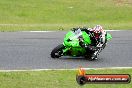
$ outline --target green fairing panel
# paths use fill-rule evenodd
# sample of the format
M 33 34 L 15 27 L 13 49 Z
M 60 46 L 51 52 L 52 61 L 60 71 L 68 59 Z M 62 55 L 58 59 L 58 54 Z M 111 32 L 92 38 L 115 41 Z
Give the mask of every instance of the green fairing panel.
M 67 46 L 71 47 L 69 46 L 76 47 L 81 47 L 79 44 L 79 43 L 78 39 L 75 39 L 69 42 L 67 40 L 71 37 L 75 36 L 75 34 L 71 31 L 67 33 L 64 39 L 64 44 L 63 42 L 64 46 L 65 46 L 69 47 Z M 82 31 L 82 34 L 84 41 L 85 44 L 91 44 L 91 41 L 89 36 L 86 32 Z
M 67 47 L 66 49 L 63 49 L 64 55 L 66 51 L 67 52 L 68 50 L 72 51 L 71 55 L 72 53 L 72 56 L 80 55 L 84 55 L 86 51 L 86 50 L 79 45 L 79 42 L 77 38 L 76 40 L 76 38 L 71 41 L 68 42 L 67 40 L 70 38 L 75 36 L 75 33 L 71 31 L 69 31 L 66 35 L 64 39 L 63 45 Z M 91 44 L 91 41 L 89 36 L 86 32 L 82 31 L 82 36 L 84 40 L 84 43 L 87 44 Z
M 82 34 L 84 41 L 85 44 L 91 44 L 91 41 L 89 35 L 85 32 L 83 30 Z
M 71 54 L 73 56 L 81 55 L 81 56 L 86 54 L 86 50 L 79 45 L 79 42 L 77 38 L 75 37 L 75 33 L 73 31 L 69 31 L 66 35 L 64 39 L 63 45 L 67 47 L 64 49 L 63 50 L 64 55 L 67 55 L 67 51 L 72 51 Z M 84 40 L 83 42 L 86 44 L 91 44 L 91 41 L 89 35 L 84 31 L 82 31 L 82 36 Z M 108 32 L 106 37 L 108 41 L 109 40 L 112 38 L 112 37 Z M 66 41 L 69 39 L 73 39 L 70 41 Z
M 69 32 L 68 32 L 64 38 L 64 43 L 63 41 L 64 46 L 71 46 L 71 43 L 66 40 L 70 39 L 68 38 L 74 36 L 72 31 L 71 31 Z
M 106 36 L 107 40 L 113 39 L 112 38 L 111 34 L 107 33 L 107 38 Z

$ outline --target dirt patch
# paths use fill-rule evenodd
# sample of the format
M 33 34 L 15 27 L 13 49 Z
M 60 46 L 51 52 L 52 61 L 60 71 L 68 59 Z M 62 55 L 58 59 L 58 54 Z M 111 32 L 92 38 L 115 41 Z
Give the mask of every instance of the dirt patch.
M 113 0 L 115 4 L 119 6 L 126 5 L 132 5 L 132 0 Z

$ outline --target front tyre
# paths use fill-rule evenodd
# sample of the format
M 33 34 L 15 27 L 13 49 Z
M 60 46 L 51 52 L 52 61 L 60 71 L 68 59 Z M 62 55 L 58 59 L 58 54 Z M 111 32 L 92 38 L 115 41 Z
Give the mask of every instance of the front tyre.
M 61 44 L 59 45 L 52 50 L 51 55 L 52 58 L 58 58 L 62 56 L 63 50 L 65 48 L 63 44 Z

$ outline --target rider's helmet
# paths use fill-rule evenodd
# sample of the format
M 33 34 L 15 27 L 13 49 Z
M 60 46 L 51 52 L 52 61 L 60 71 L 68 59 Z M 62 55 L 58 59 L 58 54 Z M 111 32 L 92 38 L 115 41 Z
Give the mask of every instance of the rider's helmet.
M 103 32 L 103 30 L 102 26 L 98 25 L 95 26 L 95 27 L 90 30 L 93 31 L 93 36 L 94 34 L 95 39 L 99 39 L 101 36 Z

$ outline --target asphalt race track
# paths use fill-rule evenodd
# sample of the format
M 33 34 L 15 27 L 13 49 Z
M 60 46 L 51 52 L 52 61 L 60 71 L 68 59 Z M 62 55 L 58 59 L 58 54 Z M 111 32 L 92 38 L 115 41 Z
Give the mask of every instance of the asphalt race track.
M 131 67 L 132 65 L 132 31 L 115 31 L 111 32 L 108 32 L 112 34 L 113 38 L 111 41 L 109 41 L 106 47 L 101 53 L 99 56 L 98 60 L 93 61 L 89 61 L 85 59 L 79 58 L 64 57 L 62 58 L 57 59 L 53 59 L 50 57 L 50 53 L 52 49 L 63 42 L 63 39 L 64 35 L 68 32 L 0 32 L 0 70 L 7 70 L 25 69 L 61 69 L 78 68 L 79 66 L 96 68 L 99 67 Z

